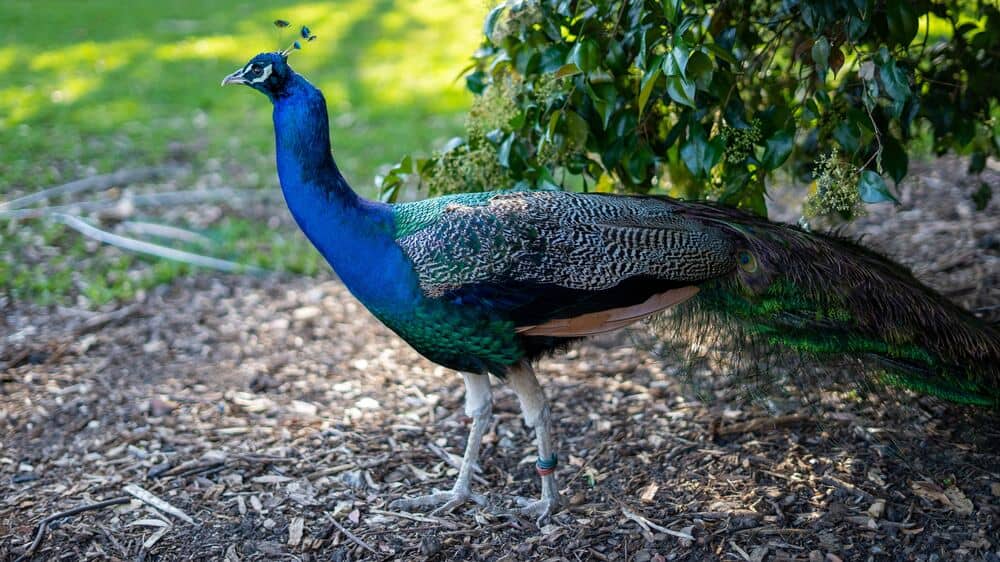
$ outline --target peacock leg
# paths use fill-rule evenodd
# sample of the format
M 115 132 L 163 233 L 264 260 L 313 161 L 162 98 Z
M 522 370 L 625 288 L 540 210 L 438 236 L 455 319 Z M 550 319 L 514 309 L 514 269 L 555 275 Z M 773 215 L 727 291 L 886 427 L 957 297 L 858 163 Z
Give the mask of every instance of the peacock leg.
M 551 434 L 551 417 L 550 408 L 543 390 L 530 365 L 525 364 L 508 372 L 506 381 L 518 397 L 526 425 L 535 429 L 539 461 L 537 466 L 541 479 L 542 495 L 538 501 L 524 501 L 520 513 L 534 517 L 539 525 L 557 510 L 561 502 L 559 491 L 554 472 L 556 459 Z
M 486 504 L 485 496 L 471 492 L 471 479 L 478 460 L 482 438 L 488 428 L 492 414 L 492 393 L 488 375 L 462 373 L 465 383 L 466 390 L 465 413 L 472 418 L 472 425 L 457 479 L 450 491 L 436 491 L 429 495 L 395 500 L 389 505 L 394 508 L 406 510 L 438 506 L 434 513 L 449 512 L 469 500 L 481 505 Z

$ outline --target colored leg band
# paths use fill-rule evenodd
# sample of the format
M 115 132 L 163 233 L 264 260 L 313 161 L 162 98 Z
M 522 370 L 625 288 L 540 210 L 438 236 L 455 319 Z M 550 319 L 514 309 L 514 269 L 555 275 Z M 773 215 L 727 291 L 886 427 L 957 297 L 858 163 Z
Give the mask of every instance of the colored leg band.
M 549 459 L 544 459 L 539 457 L 536 462 L 536 470 L 540 476 L 545 476 L 554 473 L 558 462 L 556 453 Z

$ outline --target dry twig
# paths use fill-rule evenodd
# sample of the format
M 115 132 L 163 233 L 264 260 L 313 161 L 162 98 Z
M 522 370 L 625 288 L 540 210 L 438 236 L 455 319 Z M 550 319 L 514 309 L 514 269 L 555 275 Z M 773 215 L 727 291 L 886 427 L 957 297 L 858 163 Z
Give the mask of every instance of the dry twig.
M 152 167 L 120 170 L 113 173 L 93 176 L 76 180 L 17 198 L 7 202 L 0 202 L 0 210 L 9 210 L 18 209 L 56 197 L 88 191 L 108 189 L 117 185 L 124 185 L 156 178 L 174 172 L 175 168 L 167 167 Z
M 338 523 L 336 520 L 331 517 L 330 519 L 331 525 L 337 529 L 355 543 L 376 555 L 380 555 L 380 553 L 364 541 Z M 329 535 L 328 531 L 325 535 Z
M 192 253 L 117 235 L 97 228 L 74 216 L 60 213 L 55 213 L 53 217 L 88 237 L 130 251 L 147 254 L 196 266 L 208 268 L 226 272 L 245 272 L 262 273 L 266 270 L 255 267 Z
M 24 554 L 17 558 L 14 562 L 21 562 L 31 557 L 41 544 L 44 538 L 48 525 L 54 521 L 88 511 L 101 509 L 111 506 L 130 502 L 130 498 L 126 496 L 122 496 L 93 504 L 89 504 L 77 507 L 48 516 L 39 523 L 35 536 L 31 544 Z
M 807 422 L 812 420 L 809 416 L 795 414 L 775 417 L 756 418 L 745 422 L 735 423 L 718 428 L 715 433 L 718 436 L 726 436 L 736 434 L 743 434 L 761 430 L 771 430 L 775 428 Z
M 860 496 L 868 501 L 873 501 L 877 498 L 868 492 L 852 484 L 839 479 L 831 475 L 825 475 L 819 480 L 824 484 L 838 488 L 852 494 Z
M 373 508 L 368 512 L 375 514 L 421 522 L 430 523 L 434 523 L 443 527 L 453 530 L 459 527 L 448 520 L 430 516 L 426 516 L 414 514 L 407 512 L 396 512 Z
M 123 487 L 124 491 L 145 503 L 161 511 L 178 518 L 190 524 L 195 524 L 194 520 L 184 512 L 139 486 L 134 484 L 130 484 Z
M 620 507 L 622 512 L 625 517 L 637 523 L 644 530 L 649 531 L 650 529 L 682 539 L 693 541 L 694 537 L 690 533 L 686 533 L 672 530 L 657 524 L 650 520 L 634 512 L 624 505 L 619 502 Z

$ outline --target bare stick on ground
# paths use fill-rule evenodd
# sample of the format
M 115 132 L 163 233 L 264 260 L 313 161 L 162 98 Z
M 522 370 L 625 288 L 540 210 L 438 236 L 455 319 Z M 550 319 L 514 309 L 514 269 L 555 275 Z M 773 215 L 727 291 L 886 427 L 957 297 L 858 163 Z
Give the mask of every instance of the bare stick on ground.
M 21 562 L 31 557 L 41 544 L 44 538 L 48 525 L 54 521 L 88 511 L 101 509 L 111 506 L 130 502 L 130 497 L 123 496 L 92 504 L 80 506 L 48 516 L 39 523 L 34 539 L 26 552 L 15 560 L 15 562 Z
M 358 537 L 338 523 L 335 519 L 331 518 L 330 521 L 332 526 L 336 528 L 351 540 L 363 548 L 377 555 L 381 554 L 364 541 Z
M 122 236 L 99 229 L 72 215 L 60 214 L 54 214 L 53 217 L 88 237 L 127 250 L 156 256 L 197 266 L 228 272 L 241 272 L 264 273 L 262 269 L 256 267 L 196 254 Z
M 107 174 L 93 176 L 76 180 L 17 198 L 7 202 L 0 202 L 0 210 L 7 210 L 18 209 L 56 197 L 89 191 L 108 189 L 115 186 L 130 184 L 164 176 L 176 171 L 173 167 L 153 167 L 149 168 L 126 169 Z

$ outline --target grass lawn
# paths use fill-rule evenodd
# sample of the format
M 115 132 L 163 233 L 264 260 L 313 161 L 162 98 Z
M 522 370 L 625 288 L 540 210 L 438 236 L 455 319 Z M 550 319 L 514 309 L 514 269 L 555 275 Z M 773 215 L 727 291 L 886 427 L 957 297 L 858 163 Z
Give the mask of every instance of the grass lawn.
M 427 151 L 461 130 L 462 116 L 471 99 L 457 75 L 478 43 L 485 6 L 482 0 L 394 0 L 311 2 L 212 0 L 125 3 L 106 0 L 46 0 L 39 2 L 15 0 L 0 3 L 0 71 L 5 77 L 0 90 L 0 200 L 93 174 L 181 159 L 194 172 L 184 189 L 210 174 L 215 185 L 276 189 L 269 103 L 249 89 L 220 88 L 221 78 L 261 51 L 275 50 L 291 44 L 299 25 L 306 24 L 319 38 L 292 56 L 292 65 L 325 91 L 333 123 L 333 144 L 339 164 L 359 192 L 374 196 L 373 178 L 378 168 L 411 151 Z M 110 265 L 103 259 L 83 273 L 53 264 L 54 259 L 72 262 L 79 252 L 94 252 L 74 232 L 39 221 L 16 222 L 0 219 L 0 292 L 54 302 L 73 289 L 105 296 L 93 302 L 129 297 L 130 292 L 87 290 L 99 277 L 108 286 L 116 285 L 101 268 Z M 234 231 L 246 235 L 247 228 L 236 219 L 223 219 L 216 231 L 228 244 Z M 185 269 L 159 264 L 160 275 L 145 275 L 139 285 L 158 283 Z M 41 263 L 25 254 L 28 246 L 54 257 Z M 133 256 L 116 256 L 114 267 L 131 268 Z M 292 22 L 292 27 L 279 31 L 270 23 L 278 18 Z M 265 229 L 257 229 L 250 237 L 270 237 Z M 293 268 L 309 272 L 315 263 Z

